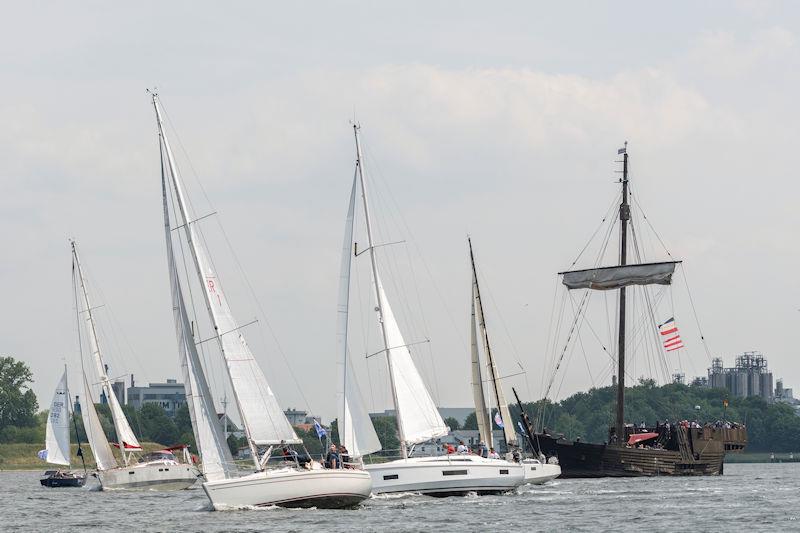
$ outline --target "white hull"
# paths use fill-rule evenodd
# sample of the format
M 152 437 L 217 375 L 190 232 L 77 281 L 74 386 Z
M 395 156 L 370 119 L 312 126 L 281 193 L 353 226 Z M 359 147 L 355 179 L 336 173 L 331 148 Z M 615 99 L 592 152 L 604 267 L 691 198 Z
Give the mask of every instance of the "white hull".
M 523 470 L 520 464 L 494 459 L 487 459 L 472 455 L 449 455 L 437 457 L 425 457 L 404 459 L 383 463 L 365 465 L 365 469 L 371 474 L 374 494 L 405 492 L 415 492 L 437 496 L 460 495 L 475 492 L 479 494 L 500 493 L 511 491 L 525 483 Z
M 102 489 L 172 490 L 180 490 L 188 488 L 196 482 L 200 474 L 194 466 L 170 461 L 168 462 L 153 462 L 133 465 L 101 471 L 96 473 Z
M 544 464 L 537 460 L 533 459 L 526 459 L 521 463 L 524 469 L 525 483 L 537 485 L 545 483 L 554 479 L 561 475 L 561 469 L 559 465 L 555 464 Z
M 241 477 L 206 482 L 202 485 L 215 510 L 265 506 L 340 508 L 352 507 L 370 496 L 372 488 L 371 476 L 362 470 L 350 469 L 315 469 L 311 470 L 287 468 L 254 473 Z

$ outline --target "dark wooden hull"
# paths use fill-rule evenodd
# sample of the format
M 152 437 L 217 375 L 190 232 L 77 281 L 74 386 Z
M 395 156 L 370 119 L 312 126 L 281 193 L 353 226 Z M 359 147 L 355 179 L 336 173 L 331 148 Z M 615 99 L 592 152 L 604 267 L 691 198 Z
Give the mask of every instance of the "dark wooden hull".
M 539 444 L 546 455 L 558 457 L 562 472 L 561 478 L 633 477 L 672 476 L 692 476 L 719 475 L 723 474 L 723 463 L 726 450 L 732 451 L 729 436 L 726 432 L 700 428 L 698 429 L 684 429 L 679 443 L 672 449 L 641 448 L 567 441 L 548 435 L 537 435 Z M 743 443 L 736 451 L 745 448 Z M 746 433 L 743 438 L 746 444 Z

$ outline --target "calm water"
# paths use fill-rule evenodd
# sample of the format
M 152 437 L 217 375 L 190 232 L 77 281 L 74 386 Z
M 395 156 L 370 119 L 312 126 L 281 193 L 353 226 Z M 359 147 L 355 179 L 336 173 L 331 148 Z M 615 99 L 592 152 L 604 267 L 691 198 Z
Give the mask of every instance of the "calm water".
M 38 472 L 0 472 L 0 531 L 83 531 L 91 529 L 132 533 L 171 531 L 312 531 L 322 533 L 337 531 L 431 531 L 454 532 L 489 531 L 619 531 L 623 529 L 649 531 L 800 531 L 800 463 L 788 464 L 727 464 L 723 477 L 586 480 L 557 480 L 543 486 L 524 488 L 514 495 L 438 499 L 412 495 L 368 500 L 359 510 L 343 511 L 267 509 L 215 512 L 210 511 L 202 489 L 168 493 L 146 492 L 102 492 L 91 489 L 48 489 L 38 486 Z

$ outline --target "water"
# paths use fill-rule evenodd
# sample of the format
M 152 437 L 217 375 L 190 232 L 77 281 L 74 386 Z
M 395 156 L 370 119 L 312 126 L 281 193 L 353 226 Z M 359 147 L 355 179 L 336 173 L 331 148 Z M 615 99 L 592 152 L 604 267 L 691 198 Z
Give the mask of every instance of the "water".
M 316 533 L 343 531 L 389 531 L 393 533 L 424 531 L 458 532 L 487 531 L 619 531 L 623 529 L 649 531 L 799 531 L 800 464 L 728 464 L 722 477 L 577 480 L 558 480 L 542 486 L 522 488 L 516 495 L 434 498 L 411 495 L 373 498 L 354 511 L 266 509 L 212 512 L 202 489 L 174 492 L 103 492 L 91 489 L 47 489 L 39 485 L 39 472 L 0 472 L 0 531 L 123 531 L 130 533 L 173 531 L 206 533 L 228 531 L 312 531 Z

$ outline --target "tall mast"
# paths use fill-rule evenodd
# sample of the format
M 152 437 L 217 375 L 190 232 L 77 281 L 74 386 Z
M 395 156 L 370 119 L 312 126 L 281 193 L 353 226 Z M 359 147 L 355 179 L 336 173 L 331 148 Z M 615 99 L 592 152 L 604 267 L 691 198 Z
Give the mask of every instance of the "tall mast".
M 405 460 L 408 456 L 406 442 L 394 378 L 392 359 L 389 352 L 390 348 L 383 316 L 383 303 L 379 286 L 379 280 L 376 260 L 374 249 L 369 206 L 364 177 L 364 166 L 359 134 L 361 126 L 353 124 L 357 153 L 357 159 L 356 163 L 361 187 L 365 217 L 370 259 L 376 298 L 376 306 L 388 368 L 390 385 L 394 405 L 402 456 Z
M 619 302 L 618 359 L 616 413 L 616 425 L 615 432 L 618 446 L 624 446 L 625 442 L 624 401 L 625 379 L 625 343 L 626 321 L 626 287 L 620 287 Z M 623 155 L 622 199 L 619 210 L 619 216 L 621 227 L 620 250 L 620 266 L 625 266 L 627 262 L 627 229 L 630 216 L 630 207 L 628 203 L 628 164 L 627 141 L 620 151 Z
M 197 249 L 197 240 L 194 227 L 194 222 L 187 211 L 185 197 L 182 185 L 178 176 L 172 151 L 168 140 L 165 134 L 157 94 L 153 94 L 152 98 L 157 120 L 160 140 L 165 151 L 177 202 L 183 222 L 186 237 L 200 283 L 204 287 L 203 294 L 206 305 L 214 330 L 214 334 L 219 344 L 220 350 L 225 356 L 225 348 L 221 336 L 226 331 L 221 331 L 217 317 L 213 310 L 208 292 L 205 288 L 207 284 Z M 242 409 L 240 409 L 243 425 L 251 453 L 252 459 L 257 470 L 263 470 L 260 462 L 258 450 L 250 431 L 247 419 Z M 241 405 L 238 393 L 234 385 L 233 390 L 237 404 Z

